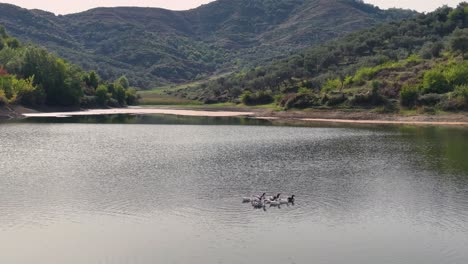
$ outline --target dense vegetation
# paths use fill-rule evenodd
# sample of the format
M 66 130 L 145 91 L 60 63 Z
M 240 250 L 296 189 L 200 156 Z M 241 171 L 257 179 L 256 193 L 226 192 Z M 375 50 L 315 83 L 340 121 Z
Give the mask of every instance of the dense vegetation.
M 35 107 L 46 105 L 51 106 L 88 106 L 122 106 L 136 103 L 136 91 L 130 87 L 127 79 L 123 76 L 113 83 L 102 82 L 95 72 L 85 72 L 77 66 L 69 63 L 41 48 L 22 45 L 18 40 L 7 35 L 5 28 L 0 26 L 0 105 L 11 104 L 20 104 Z
M 414 12 L 399 10 L 382 10 L 358 0 L 219 0 L 189 11 L 172 11 L 153 8 L 100 8 L 77 14 L 62 16 L 57 16 L 40 10 L 26 10 L 10 5 L 0 4 L 0 23 L 6 26 L 12 34 L 22 40 L 40 44 L 52 51 L 87 70 L 97 69 L 99 75 L 106 80 L 113 80 L 124 74 L 128 77 L 132 85 L 142 88 L 152 88 L 161 84 L 183 82 L 202 79 L 221 72 L 227 72 L 262 64 L 273 58 L 286 57 L 292 52 L 386 21 L 400 20 L 414 15 Z
M 379 108 L 386 111 L 396 111 L 400 105 L 404 107 L 425 106 L 426 110 L 440 109 L 445 110 L 459 110 L 467 108 L 468 80 L 468 62 L 464 61 L 468 48 L 468 4 L 464 3 L 455 8 L 443 7 L 429 14 L 421 14 L 414 18 L 384 24 L 352 34 L 324 45 L 306 50 L 264 67 L 258 67 L 242 71 L 186 89 L 170 92 L 171 94 L 207 103 L 230 102 L 242 102 L 249 105 L 275 102 L 286 109 L 315 107 L 322 108 L 338 107 L 347 108 Z

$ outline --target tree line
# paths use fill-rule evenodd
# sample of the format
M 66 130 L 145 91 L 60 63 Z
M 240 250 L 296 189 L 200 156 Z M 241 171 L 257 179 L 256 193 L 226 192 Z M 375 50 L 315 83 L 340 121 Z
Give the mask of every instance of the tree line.
M 101 79 L 94 71 L 86 72 L 76 65 L 67 62 L 42 48 L 29 45 L 23 45 L 16 39 L 8 35 L 4 27 L 0 25 L 0 104 L 20 104 L 33 107 L 45 105 L 52 106 L 76 106 L 89 107 L 122 106 L 135 104 L 137 100 L 136 90 L 131 88 L 126 77 L 122 76 L 114 82 L 107 82 Z

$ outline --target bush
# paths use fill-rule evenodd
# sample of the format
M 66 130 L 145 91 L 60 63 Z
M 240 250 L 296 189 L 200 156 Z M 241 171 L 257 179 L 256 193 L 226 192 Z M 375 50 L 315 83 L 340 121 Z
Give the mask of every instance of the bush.
M 0 89 L 0 106 L 4 105 L 8 103 L 8 100 L 5 95 L 4 91 Z
M 107 103 L 108 106 L 113 107 L 121 107 L 121 105 L 116 99 L 112 98 L 110 98 Z
M 460 85 L 468 84 L 468 62 L 463 62 L 465 63 L 455 64 L 450 66 L 446 69 L 444 73 L 445 77 L 450 85 L 453 87 Z
M 461 85 L 456 87 L 453 93 L 454 96 L 463 100 L 468 103 L 468 84 L 464 84 L 466 85 Z
M 449 98 L 447 97 L 438 104 L 438 107 L 443 110 L 446 111 L 457 111 L 466 109 L 467 105 L 465 101 L 464 101 L 459 98 Z
M 274 102 L 274 98 L 270 92 L 266 92 L 262 91 L 254 93 L 249 92 L 251 91 L 247 91 L 242 94 L 240 98 L 242 103 L 246 105 L 256 105 L 269 104 Z
M 298 109 L 302 109 L 320 105 L 320 99 L 315 95 L 310 93 L 306 94 L 304 93 L 300 93 L 302 94 L 290 94 L 285 96 L 279 101 L 279 105 L 287 109 L 297 108 Z
M 327 100 L 326 104 L 329 106 L 335 106 L 344 103 L 347 99 L 347 97 L 343 94 L 339 94 L 335 95 L 327 95 Z
M 428 106 L 434 106 L 441 102 L 441 100 L 446 96 L 438 94 L 433 94 L 433 93 L 431 94 L 427 94 L 419 96 L 417 102 L 419 105 Z
M 98 105 L 97 102 L 97 97 L 95 96 L 84 96 L 81 101 L 81 106 L 86 108 L 90 108 L 95 107 Z
M 423 79 L 423 93 L 435 93 L 440 94 L 448 92 L 454 89 L 449 85 L 449 84 L 446 78 L 443 73 L 439 70 L 437 69 L 433 69 L 435 70 L 430 70 L 425 73 Z
M 325 84 L 323 86 L 321 90 L 321 91 L 325 93 L 333 91 L 340 89 L 343 85 L 343 83 L 338 79 L 330 79 L 332 80 L 327 80 Z
M 414 86 L 404 85 L 400 92 L 400 101 L 401 105 L 408 107 L 412 107 L 414 106 L 419 95 L 419 89 L 416 87 Z

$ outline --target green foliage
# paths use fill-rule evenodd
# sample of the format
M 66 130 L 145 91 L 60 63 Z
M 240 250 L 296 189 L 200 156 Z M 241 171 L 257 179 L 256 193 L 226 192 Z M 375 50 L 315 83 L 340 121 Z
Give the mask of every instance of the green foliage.
M 416 87 L 414 86 L 404 85 L 400 92 L 400 99 L 401 105 L 408 107 L 412 107 L 414 106 L 419 95 L 419 89 Z
M 333 80 L 328 80 L 323 86 L 321 90 L 323 93 L 327 93 L 328 92 L 337 90 L 342 89 L 344 84 L 343 83 L 340 79 L 331 79 Z
M 449 84 L 443 73 L 440 69 L 434 69 L 428 71 L 424 74 L 422 88 L 422 92 L 425 93 L 436 93 L 440 94 L 448 92 L 451 90 L 451 86 Z
M 117 86 L 116 84 L 114 90 L 112 94 L 112 98 L 116 100 L 118 103 L 118 104 L 122 106 L 126 104 L 126 90 L 119 82 Z
M 241 102 L 246 105 L 260 105 L 269 104 L 274 102 L 274 98 L 271 93 L 263 91 L 261 91 L 254 93 L 249 92 L 251 91 L 245 91 L 240 97 Z
M 117 8 L 95 9 L 73 15 L 53 16 L 44 12 L 39 12 L 1 5 L 0 10 L 0 22 L 11 27 L 16 36 L 41 45 L 76 64 L 83 66 L 86 70 L 99 69 L 99 74 L 103 80 L 112 81 L 125 74 L 132 85 L 142 88 L 150 88 L 171 83 L 181 83 L 222 72 L 261 65 L 291 52 L 301 50 L 305 47 L 321 44 L 336 37 L 387 21 L 393 21 L 414 16 L 414 12 L 402 10 L 385 10 L 354 0 L 337 1 L 271 0 L 220 0 L 189 11 L 172 11 L 149 8 Z M 319 58 L 320 65 L 325 67 L 333 66 L 337 58 L 331 53 Z M 375 41 L 367 40 L 363 52 L 377 45 Z M 291 67 L 303 67 L 304 60 L 295 60 Z
M 435 106 L 439 103 L 444 99 L 445 95 L 437 94 L 426 94 L 420 96 L 417 101 L 419 105 L 428 106 Z
M 88 87 L 95 89 L 98 87 L 100 81 L 100 77 L 98 75 L 95 71 L 91 71 L 89 74 L 85 74 L 84 78 L 83 76 L 83 81 L 85 82 Z
M 126 92 L 126 101 L 127 105 L 136 105 L 138 103 L 138 99 L 137 92 L 134 88 L 129 88 Z
M 104 85 L 99 85 L 96 90 L 96 102 L 101 106 L 106 106 L 110 98 L 107 87 Z
M 457 51 L 461 53 L 463 58 L 465 54 L 468 50 L 468 28 L 464 28 L 464 29 L 457 28 L 453 33 L 449 43 L 452 50 Z
M 73 66 L 68 64 L 61 59 L 56 57 L 45 50 L 40 48 L 31 47 L 26 49 L 24 57 L 24 65 L 22 69 L 21 74 L 26 77 L 34 77 L 34 84 L 43 88 L 46 95 L 46 103 L 50 105 L 78 105 L 82 94 L 81 79 L 82 79 L 80 70 Z
M 117 86 L 117 84 L 124 88 L 124 89 L 128 89 L 130 87 L 129 82 L 129 81 L 126 76 L 121 76 L 121 77 L 117 79 L 116 84 Z
M 420 54 L 424 59 L 429 59 L 436 58 L 440 57 L 441 53 L 444 48 L 444 43 L 440 41 L 436 41 L 438 42 L 429 42 L 425 43 L 421 49 Z
M 24 105 L 34 106 L 42 103 L 42 101 L 44 98 L 41 89 L 40 89 L 33 85 L 33 78 L 23 79 L 18 79 L 12 75 L 4 75 L 0 77 L 0 90 L 2 95 L 2 99 L 3 103 L 12 103 L 10 104 L 20 103 Z
M 8 103 L 8 99 L 7 99 L 5 94 L 3 90 L 0 89 L 0 106 L 2 106 Z
M 126 78 L 122 77 L 113 84 L 102 83 L 107 93 L 102 94 L 102 88 L 98 97 L 94 97 L 95 90 L 101 82 L 97 73 L 93 71 L 86 73 L 76 65 L 71 64 L 41 48 L 30 46 L 22 46 L 17 40 L 10 37 L 0 27 L 0 36 L 6 41 L 7 45 L 0 50 L 0 89 L 7 103 L 19 103 L 25 105 L 34 106 L 44 104 L 50 105 L 71 106 L 83 105 L 92 107 L 99 101 L 100 105 L 112 104 L 114 106 L 123 106 L 127 103 L 128 97 L 134 104 L 137 99 L 134 91 L 126 92 L 130 89 Z M 109 91 L 113 98 L 108 97 Z M 86 101 L 81 102 L 82 98 Z
M 444 70 L 444 75 L 446 78 L 449 85 L 453 87 L 461 85 L 468 84 L 468 61 L 466 61 L 462 63 L 455 63 L 446 67 Z
M 468 106 L 468 84 L 466 84 L 457 86 L 456 87 L 454 91 L 453 94 L 456 98 L 459 98 L 465 101 L 465 102 Z
M 0 25 L 0 39 L 6 39 L 8 36 L 6 30 L 3 26 Z
M 320 106 L 321 102 L 320 103 L 320 98 L 315 95 L 311 93 L 301 93 L 299 94 L 290 94 L 286 95 L 279 100 L 279 105 L 284 108 L 287 109 L 302 109 L 315 106 Z

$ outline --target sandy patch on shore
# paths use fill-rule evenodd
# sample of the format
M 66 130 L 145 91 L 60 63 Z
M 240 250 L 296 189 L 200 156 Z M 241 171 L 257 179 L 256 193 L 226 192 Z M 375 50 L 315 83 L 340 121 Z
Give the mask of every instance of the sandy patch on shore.
M 60 117 L 83 116 L 106 115 L 113 115 L 124 114 L 137 115 L 160 114 L 172 115 L 189 116 L 212 117 L 230 117 L 251 116 L 255 114 L 252 112 L 245 112 L 223 111 L 209 111 L 187 110 L 166 109 L 146 108 L 123 108 L 119 109 L 97 109 L 84 111 L 66 112 L 35 113 L 24 113 L 23 116 L 28 117 Z

